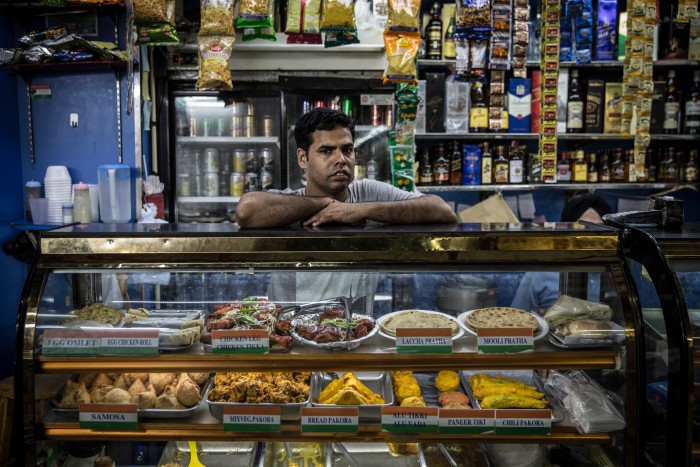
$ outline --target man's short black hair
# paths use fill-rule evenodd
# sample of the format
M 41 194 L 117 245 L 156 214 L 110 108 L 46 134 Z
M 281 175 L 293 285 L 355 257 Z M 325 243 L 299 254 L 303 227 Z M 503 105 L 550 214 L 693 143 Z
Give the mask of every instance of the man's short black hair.
M 601 216 L 612 213 L 612 209 L 606 200 L 602 197 L 598 195 L 580 195 L 567 202 L 562 212 L 561 219 L 562 222 L 577 222 L 580 217 L 590 208 L 592 208 Z
M 343 112 L 323 107 L 317 107 L 305 114 L 297 121 L 294 131 L 294 135 L 297 146 L 307 153 L 312 142 L 312 133 L 317 130 L 330 131 L 339 126 L 346 128 L 350 131 L 353 141 L 355 140 L 355 124 L 352 118 Z

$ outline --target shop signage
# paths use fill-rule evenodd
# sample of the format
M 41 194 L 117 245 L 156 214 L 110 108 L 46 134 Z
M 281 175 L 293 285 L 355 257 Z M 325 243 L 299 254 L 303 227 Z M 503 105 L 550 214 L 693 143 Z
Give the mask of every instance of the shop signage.
M 315 433 L 322 432 L 326 433 L 330 432 L 337 433 L 358 433 L 359 408 L 355 407 L 334 408 L 306 407 L 301 408 L 301 429 L 302 433 Z
M 42 336 L 42 354 L 46 356 L 89 356 L 100 355 L 100 336 L 97 330 L 79 329 L 46 329 Z
M 487 409 L 440 409 L 439 414 L 439 434 L 481 434 L 490 432 L 494 430 L 495 420 L 495 410 Z
M 547 409 L 496 409 L 495 434 L 520 435 L 546 435 L 551 434 L 551 410 Z
M 438 417 L 439 409 L 436 407 L 397 407 L 382 407 L 381 414 L 381 424 L 384 431 L 395 433 L 438 433 Z
M 212 352 L 216 354 L 264 354 L 269 352 L 269 330 L 250 329 L 248 330 L 216 330 L 212 331 Z
M 281 429 L 281 407 L 259 406 L 252 406 L 248 407 L 240 406 L 225 406 L 223 414 L 223 423 L 224 431 L 235 432 L 279 432 Z
M 477 349 L 479 353 L 513 353 L 532 352 L 534 349 L 534 340 L 531 328 L 479 328 L 477 331 Z
M 79 409 L 79 425 L 81 429 L 104 430 L 138 430 L 138 417 L 136 404 L 91 404 L 80 404 Z
M 396 350 L 398 354 L 452 354 L 452 330 L 449 328 L 396 328 Z
M 159 329 L 101 329 L 100 334 L 101 355 L 117 355 L 121 356 L 126 355 L 134 356 L 139 355 L 147 356 L 158 355 Z

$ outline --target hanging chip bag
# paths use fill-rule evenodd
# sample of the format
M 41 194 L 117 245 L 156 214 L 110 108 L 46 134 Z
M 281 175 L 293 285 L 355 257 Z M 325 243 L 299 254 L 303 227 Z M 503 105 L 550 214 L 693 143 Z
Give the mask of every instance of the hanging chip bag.
M 417 70 L 416 59 L 420 43 L 420 33 L 402 32 L 385 30 L 384 35 L 384 39 L 387 58 L 387 65 L 382 78 L 384 83 L 391 82 L 397 83 L 406 82 L 417 82 Z
M 236 28 L 243 29 L 247 27 L 274 27 L 272 20 L 274 16 L 274 2 L 270 2 L 266 0 L 240 0 L 238 14 L 236 21 Z
M 326 0 L 322 2 L 321 15 L 321 21 L 320 28 L 322 32 L 337 31 L 356 31 L 356 27 L 354 15 L 354 10 L 355 2 L 352 0 Z
M 200 0 L 201 12 L 201 19 L 199 35 L 218 35 L 231 36 L 235 35 L 234 26 L 234 0 Z
M 231 73 L 230 66 L 230 58 L 235 39 L 233 36 L 198 36 L 199 56 L 199 78 L 196 84 L 197 90 L 228 90 L 232 89 Z

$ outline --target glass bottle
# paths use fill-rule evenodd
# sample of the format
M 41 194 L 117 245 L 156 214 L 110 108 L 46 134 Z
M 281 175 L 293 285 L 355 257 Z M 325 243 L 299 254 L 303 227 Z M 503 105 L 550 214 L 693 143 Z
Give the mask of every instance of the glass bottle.
M 583 149 L 580 149 L 575 152 L 575 158 L 573 164 L 572 182 L 576 183 L 586 183 L 588 179 L 588 165 L 585 159 L 585 153 Z
M 441 5 L 439 2 L 435 2 L 431 9 L 431 17 L 425 29 L 426 45 L 426 58 L 434 60 L 442 60 L 442 30 L 441 9 Z
M 684 132 L 687 134 L 696 135 L 700 134 L 700 70 L 695 70 L 694 72 L 693 85 L 685 101 L 685 117 Z
M 680 127 L 680 96 L 675 83 L 675 70 L 669 70 L 668 75 L 666 92 L 664 98 L 664 110 L 663 129 L 665 134 L 678 134 Z
M 430 185 L 434 184 L 432 163 L 431 162 L 429 153 L 427 149 L 423 149 L 423 151 L 420 160 L 420 185 Z
M 685 182 L 689 183 L 693 183 L 698 182 L 699 178 L 698 161 L 697 163 L 698 153 L 698 149 L 692 149 L 689 154 L 688 160 L 684 165 Z
M 625 160 L 623 156 L 622 149 L 619 148 L 615 150 L 614 157 L 612 163 L 612 181 L 615 183 L 622 183 L 626 181 L 626 170 L 625 172 L 626 165 Z
M 454 35 L 455 33 L 456 25 L 455 16 L 453 15 L 450 19 L 448 26 L 445 32 L 443 46 L 443 54 L 445 59 L 456 59 L 456 44 Z
M 506 154 L 506 148 L 502 145 L 498 145 L 496 148 L 496 158 L 493 164 L 493 182 L 496 184 L 508 184 L 509 180 L 509 162 L 508 158 Z
M 510 156 L 509 163 L 509 178 L 508 182 L 511 184 L 519 184 L 523 183 L 524 167 L 524 161 L 522 155 L 521 149 L 518 145 L 517 141 L 514 141 Z
M 452 144 L 452 149 L 450 155 L 450 176 L 449 181 L 451 185 L 461 185 L 463 180 L 462 171 L 462 151 L 460 151 L 460 146 L 458 141 L 454 141 Z
M 378 178 L 378 172 L 379 170 L 378 163 L 375 156 L 373 154 L 369 159 L 366 164 L 366 178 L 374 180 Z
M 662 182 L 666 182 L 666 166 L 668 162 L 668 149 L 664 150 L 660 148 L 657 151 L 658 168 L 657 169 L 657 179 Z
M 655 151 L 651 148 L 647 148 L 645 155 L 645 181 L 652 183 L 657 182 L 657 159 Z
M 599 174 L 599 178 L 601 183 L 608 183 L 612 181 L 612 173 L 610 163 L 610 154 L 609 150 L 604 150 L 602 154 L 600 169 Z
M 678 161 L 677 163 L 675 148 L 669 148 L 668 155 L 665 166 L 665 171 L 666 175 L 664 180 L 669 183 L 679 183 L 679 172 Z
M 625 182 L 633 183 L 637 181 L 635 164 L 634 155 L 634 150 L 631 149 L 626 151 L 625 174 Z
M 557 181 L 565 183 L 571 182 L 571 176 L 572 178 L 571 169 L 571 165 L 567 157 L 567 152 L 563 150 L 560 154 L 560 158 L 557 167 Z
M 579 133 L 583 132 L 584 112 L 584 102 L 581 93 L 580 83 L 578 77 L 578 69 L 571 69 L 571 77 L 569 85 L 569 92 L 567 104 L 567 133 Z
M 588 159 L 587 178 L 587 183 L 599 183 L 599 170 L 597 162 L 597 154 L 594 152 L 592 152 L 587 155 Z
M 364 152 L 358 148 L 355 152 L 354 179 L 359 180 L 366 178 L 366 168 L 365 161 Z
M 493 174 L 493 157 L 491 152 L 489 148 L 489 142 L 484 142 L 482 147 L 481 166 L 481 184 L 492 184 Z
M 469 132 L 473 133 L 486 132 L 488 131 L 488 111 L 484 87 L 485 83 L 481 81 L 477 81 L 472 84 L 470 94 L 471 100 L 471 104 L 469 122 Z
M 445 145 L 442 143 L 438 143 L 433 168 L 433 177 L 435 185 L 448 185 L 450 182 L 450 162 L 445 153 Z

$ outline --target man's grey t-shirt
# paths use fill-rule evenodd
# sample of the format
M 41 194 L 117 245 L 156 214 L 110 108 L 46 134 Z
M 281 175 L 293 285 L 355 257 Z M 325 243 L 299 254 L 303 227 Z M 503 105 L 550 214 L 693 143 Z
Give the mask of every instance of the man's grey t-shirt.
M 353 296 L 366 296 L 367 307 L 365 311 L 371 315 L 374 294 L 378 281 L 378 273 L 366 271 L 335 271 L 331 272 L 307 272 L 285 273 L 275 272 L 271 274 L 270 287 L 268 293 L 270 299 L 277 302 L 294 303 L 303 303 L 349 295 L 351 285 Z M 348 195 L 345 202 L 350 203 L 393 201 L 413 199 L 423 195 L 418 193 L 403 191 L 386 183 L 368 179 L 353 181 L 348 187 Z M 268 190 L 276 193 L 305 196 L 305 188 L 300 189 Z

